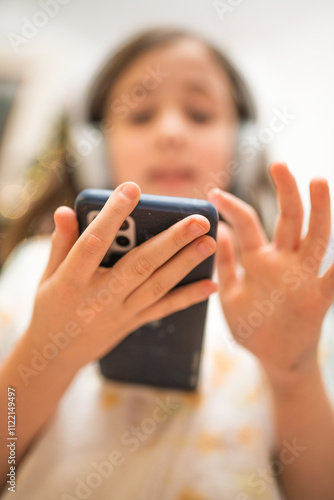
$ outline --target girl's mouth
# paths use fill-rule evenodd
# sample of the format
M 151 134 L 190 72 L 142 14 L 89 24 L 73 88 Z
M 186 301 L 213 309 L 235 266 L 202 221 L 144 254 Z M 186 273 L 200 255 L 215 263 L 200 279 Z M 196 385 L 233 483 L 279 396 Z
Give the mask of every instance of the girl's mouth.
M 158 170 L 151 173 L 151 181 L 157 184 L 164 185 L 173 186 L 177 186 L 191 183 L 194 181 L 194 177 L 193 173 L 189 170 L 181 170 L 166 169 L 162 170 Z

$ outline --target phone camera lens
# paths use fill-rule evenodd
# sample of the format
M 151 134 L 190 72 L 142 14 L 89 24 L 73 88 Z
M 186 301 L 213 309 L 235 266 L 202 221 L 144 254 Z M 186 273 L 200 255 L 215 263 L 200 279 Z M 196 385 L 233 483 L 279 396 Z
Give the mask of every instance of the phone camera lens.
M 124 221 L 120 227 L 120 230 L 125 230 L 129 228 L 129 224 L 128 220 L 124 220 Z
M 122 247 L 128 246 L 130 242 L 128 238 L 124 236 L 118 236 L 116 239 L 116 241 L 119 246 L 124 246 Z

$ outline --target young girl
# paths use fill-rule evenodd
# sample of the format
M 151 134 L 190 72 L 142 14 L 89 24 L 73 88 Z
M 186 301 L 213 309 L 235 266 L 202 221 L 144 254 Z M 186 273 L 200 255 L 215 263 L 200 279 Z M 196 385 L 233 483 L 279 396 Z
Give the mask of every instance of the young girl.
M 121 49 L 98 76 L 89 104 L 89 118 L 103 130 L 114 190 L 102 211 L 79 238 L 75 212 L 68 207 L 57 208 L 54 217 L 56 226 L 50 248 L 48 239 L 28 242 L 14 255 L 2 279 L 2 300 L 18 314 L 24 308 L 17 330 L 25 331 L 3 363 L 1 371 L 1 468 L 4 500 L 15 490 L 17 499 L 80 499 L 245 500 L 254 499 L 329 500 L 334 498 L 334 422 L 332 409 L 324 385 L 318 357 L 319 338 L 331 315 L 324 318 L 334 300 L 334 265 L 319 278 L 318 274 L 330 237 L 330 201 L 327 181 L 316 177 L 310 184 L 311 210 L 308 233 L 301 239 L 303 209 L 296 182 L 285 164 L 275 163 L 269 169 L 276 188 L 280 211 L 271 242 L 264 229 L 265 212 L 259 215 L 253 206 L 231 193 L 238 191 L 237 183 L 249 178 L 236 159 L 239 129 L 245 119 L 254 117 L 249 99 L 238 73 L 218 51 L 196 36 L 173 30 L 153 30 L 140 35 Z M 199 388 L 194 394 L 106 381 L 100 376 L 94 362 L 140 326 L 204 300 L 210 296 Z M 140 192 L 211 200 L 226 222 L 220 222 L 217 243 L 206 234 L 210 223 L 201 215 L 190 216 L 123 256 L 111 270 L 98 267 L 122 222 L 138 203 Z M 219 283 L 207 280 L 172 290 L 192 268 L 217 250 L 214 270 Z M 88 323 L 77 311 L 90 303 L 96 314 Z M 22 290 L 27 283 L 29 296 L 40 277 L 31 318 L 29 298 Z M 16 415 L 14 434 L 8 434 L 8 405 Z M 107 306 L 98 300 L 104 290 L 116 290 Z

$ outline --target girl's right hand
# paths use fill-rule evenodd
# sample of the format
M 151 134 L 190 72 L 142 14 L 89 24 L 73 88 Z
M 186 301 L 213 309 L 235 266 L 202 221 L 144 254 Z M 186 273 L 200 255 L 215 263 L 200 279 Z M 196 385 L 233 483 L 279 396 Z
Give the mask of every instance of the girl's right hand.
M 128 334 L 146 323 L 156 320 L 204 300 L 217 289 L 217 285 L 208 279 L 170 290 L 195 267 L 215 251 L 216 245 L 214 238 L 204 234 L 209 230 L 210 222 L 202 215 L 192 215 L 178 222 L 166 230 L 128 252 L 110 269 L 98 267 L 123 222 L 139 202 L 140 187 L 132 182 L 125 182 L 116 188 L 101 211 L 79 238 L 75 211 L 67 207 L 60 207 L 55 213 L 56 228 L 52 240 L 52 248 L 48 264 L 38 288 L 33 315 L 27 333 L 33 346 L 40 352 L 49 344 L 55 343 L 63 362 L 78 369 L 90 361 L 97 360 L 115 346 Z

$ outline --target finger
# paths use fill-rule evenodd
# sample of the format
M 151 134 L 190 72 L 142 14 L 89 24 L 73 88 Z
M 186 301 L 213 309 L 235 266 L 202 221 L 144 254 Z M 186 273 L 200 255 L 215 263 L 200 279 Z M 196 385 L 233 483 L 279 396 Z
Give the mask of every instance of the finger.
M 66 263 L 66 271 L 67 279 L 75 280 L 79 282 L 85 281 L 91 277 L 99 266 L 116 235 L 119 228 L 129 214 L 133 211 L 139 200 L 140 196 L 140 189 L 138 185 L 132 182 L 125 182 L 117 187 L 111 195 L 102 209 L 81 235 L 69 253 Z
M 301 199 L 295 178 L 289 170 L 286 164 L 280 163 L 275 163 L 270 166 L 270 173 L 273 179 L 276 188 L 280 206 L 280 214 L 276 226 L 273 241 L 277 248 L 285 248 L 291 250 L 295 250 L 299 246 L 303 220 L 303 208 Z
M 193 269 L 212 254 L 213 254 L 216 248 L 216 241 L 211 237 L 206 235 L 197 239 L 181 250 L 163 266 L 153 273 L 154 274 L 132 293 L 125 298 L 124 304 L 132 310 L 141 311 L 143 303 L 147 307 L 161 299 L 165 295 L 175 286 Z
M 230 232 L 226 224 L 219 221 L 217 235 L 217 249 L 216 256 L 218 275 L 219 282 L 222 288 L 223 292 L 229 289 L 237 283 L 236 264 L 236 258 L 234 245 L 231 236 Z
M 138 247 L 130 251 L 115 263 L 111 270 L 111 280 L 117 280 L 123 283 L 124 286 L 118 291 L 120 298 L 125 298 L 141 285 L 159 268 L 163 265 L 184 247 L 200 236 L 208 232 L 210 228 L 210 224 L 207 218 L 199 214 L 195 214 L 185 218 L 158 234 L 143 243 Z M 103 279 L 110 279 L 110 274 Z
M 49 260 L 41 281 L 42 282 L 49 278 L 56 270 L 63 261 L 78 238 L 78 224 L 75 212 L 71 208 L 64 206 L 57 208 L 54 214 L 54 219 L 56 227 L 53 233 L 51 250 Z
M 235 231 L 240 247 L 241 251 L 246 251 L 258 248 L 268 243 L 268 241 L 255 209 L 248 204 L 231 194 L 216 188 L 214 188 L 208 192 L 208 199 L 215 205 L 217 209 L 228 223 L 230 223 Z
M 310 190 L 311 210 L 308 231 L 300 246 L 301 254 L 302 257 L 313 256 L 318 260 L 320 264 L 325 253 L 327 245 L 329 240 L 331 227 L 330 194 L 328 184 L 326 179 L 316 178 L 310 182 Z
M 210 280 L 202 280 L 200 281 L 179 287 L 171 291 L 161 299 L 138 314 L 137 317 L 141 325 L 145 324 L 152 321 L 156 321 L 176 312 L 187 308 L 197 303 L 204 302 L 210 295 L 218 290 L 218 284 L 213 282 Z

